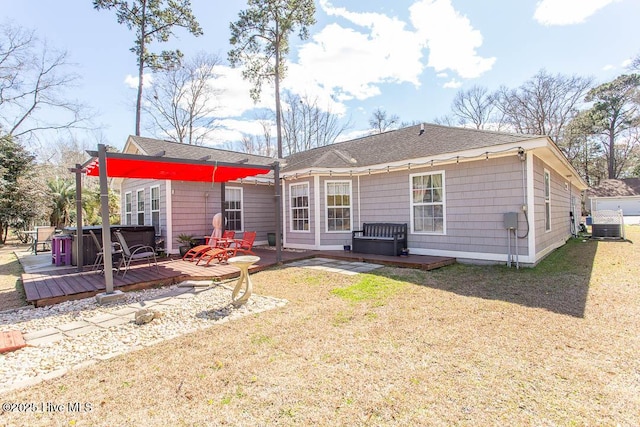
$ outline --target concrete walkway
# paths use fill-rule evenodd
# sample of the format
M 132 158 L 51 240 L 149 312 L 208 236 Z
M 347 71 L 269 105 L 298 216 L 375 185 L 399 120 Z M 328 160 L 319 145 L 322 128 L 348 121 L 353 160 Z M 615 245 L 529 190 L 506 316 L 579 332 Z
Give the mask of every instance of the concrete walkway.
M 141 309 L 154 307 L 158 309 L 165 307 L 171 307 L 180 303 L 182 299 L 193 297 L 197 290 L 192 287 L 185 286 L 173 289 L 157 297 L 152 298 L 148 300 L 129 304 L 117 310 L 106 313 L 101 313 L 86 319 L 73 321 L 53 327 L 51 327 L 22 335 L 28 345 L 33 346 L 46 346 L 67 337 L 74 338 L 79 338 L 100 329 L 107 329 L 111 327 L 130 323 L 134 321 L 136 312 Z M 205 286 L 211 285 L 208 281 L 201 284 Z
M 287 266 L 304 268 L 337 273 L 348 275 L 355 275 L 359 273 L 369 272 L 384 266 L 378 264 L 359 262 L 345 261 L 318 257 L 294 262 L 287 264 Z

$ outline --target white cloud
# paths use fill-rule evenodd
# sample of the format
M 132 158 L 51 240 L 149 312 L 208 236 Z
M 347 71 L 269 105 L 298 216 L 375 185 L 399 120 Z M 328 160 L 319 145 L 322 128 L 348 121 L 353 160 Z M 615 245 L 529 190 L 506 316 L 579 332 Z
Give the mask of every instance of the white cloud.
M 539 23 L 547 26 L 558 25 L 569 25 L 581 23 L 601 9 L 618 0 L 543 0 L 537 3 L 534 18 Z
M 237 117 L 241 116 L 246 112 L 258 108 L 266 108 L 273 109 L 275 105 L 274 88 L 270 85 L 263 85 L 263 89 L 260 100 L 256 105 L 248 93 L 252 87 L 252 83 L 244 79 L 241 73 L 241 69 L 220 65 L 215 67 L 214 70 L 218 77 L 210 82 L 212 89 L 220 91 L 217 101 L 215 113 L 216 117 Z
M 133 76 L 129 74 L 124 78 L 124 83 L 131 88 L 136 89 L 138 88 L 138 84 L 139 80 L 138 76 Z M 148 73 L 144 73 L 143 76 L 144 83 L 146 88 L 146 85 L 151 85 L 153 82 L 153 75 Z
M 621 63 L 621 67 L 623 68 L 627 68 L 632 64 L 633 60 L 630 58 L 625 60 Z
M 356 13 L 341 7 L 335 7 L 327 0 L 320 0 L 320 6 L 327 15 L 344 19 L 352 25 L 347 26 L 331 23 L 323 28 L 299 48 L 297 63 L 288 63 L 289 72 L 282 86 L 298 94 L 310 96 L 319 100 L 319 105 L 326 105 L 334 113 L 343 114 L 347 111 L 344 102 L 355 99 L 364 100 L 381 94 L 380 84 L 388 83 L 408 83 L 420 87 L 420 78 L 426 66 L 425 49 L 430 48 L 428 64 L 437 70 L 439 77 L 449 78 L 447 70 L 455 71 L 461 78 L 474 78 L 491 68 L 496 58 L 482 58 L 475 51 L 482 43 L 482 37 L 479 31 L 473 29 L 468 19 L 458 14 L 451 5 L 450 0 L 422 0 L 414 3 L 410 10 L 413 29 L 405 22 L 395 17 L 373 12 Z
M 218 127 L 211 135 L 211 145 L 221 145 L 241 141 L 244 135 L 248 135 L 261 137 L 264 132 L 262 124 L 263 121 L 258 119 L 232 119 L 229 118 L 216 121 Z M 270 123 L 271 134 L 274 138 L 276 134 L 275 123 Z
M 456 89 L 462 86 L 462 82 L 461 82 L 454 78 L 447 82 L 443 85 L 443 88 L 447 88 Z
M 615 69 L 615 66 L 610 64 L 605 65 L 602 69 L 604 71 L 609 71 Z
M 315 83 L 323 93 L 338 102 L 354 99 L 363 100 L 380 94 L 379 83 L 410 83 L 418 86 L 424 67 L 422 59 L 424 44 L 414 32 L 407 29 L 407 24 L 396 18 L 377 13 L 355 13 L 342 8 L 333 7 L 327 0 L 320 0 L 320 6 L 328 15 L 343 18 L 353 24 L 354 28 L 348 28 L 335 23 L 329 24 L 312 37 L 312 41 L 301 46 L 298 54 L 300 70 L 295 70 L 295 66 L 290 66 L 291 76 L 297 75 L 304 76 L 307 81 Z
M 380 95 L 382 84 L 410 84 L 420 86 L 423 72 L 427 66 L 433 67 L 439 78 L 447 80 L 443 87 L 456 89 L 462 85 L 460 79 L 475 78 L 493 67 L 496 58 L 483 58 L 476 51 L 482 44 L 482 34 L 473 28 L 469 20 L 454 9 L 450 0 L 418 0 L 409 8 L 410 20 L 405 22 L 394 16 L 369 12 L 361 13 L 334 6 L 327 0 L 319 0 L 320 6 L 329 17 L 341 18 L 327 25 L 298 47 L 295 60 L 289 60 L 287 73 L 281 87 L 296 94 L 317 100 L 318 106 L 338 115 L 346 115 L 347 108 L 345 103 L 351 100 L 363 100 Z M 246 113 L 257 108 L 274 109 L 273 89 L 271 85 L 264 87 L 261 101 L 255 106 L 248 94 L 252 84 L 241 77 L 241 70 L 219 65 L 216 70 L 219 77 L 212 82 L 212 87 L 222 90 L 215 115 L 222 118 L 216 138 L 226 141 L 237 141 L 245 134 L 259 135 L 262 131 L 258 121 L 245 121 Z
M 476 49 L 482 45 L 483 39 L 481 33 L 473 28 L 468 18 L 459 14 L 453 7 L 450 0 L 423 0 L 415 3 L 409 8 L 411 22 L 417 28 L 417 33 L 426 43 L 430 51 L 428 65 L 434 68 L 438 73 L 448 69 L 455 71 L 461 78 L 475 78 L 492 68 L 496 58 L 485 58 L 478 55 Z

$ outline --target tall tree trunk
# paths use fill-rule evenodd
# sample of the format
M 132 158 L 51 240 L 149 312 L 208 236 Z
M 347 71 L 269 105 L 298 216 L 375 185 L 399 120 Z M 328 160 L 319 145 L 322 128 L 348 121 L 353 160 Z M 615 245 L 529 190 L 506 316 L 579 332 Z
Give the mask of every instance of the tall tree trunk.
M 146 24 L 146 0 L 142 0 L 142 20 L 140 34 L 140 49 L 138 61 L 138 67 L 139 65 L 138 74 L 139 80 L 138 84 L 136 106 L 136 112 L 135 135 L 140 137 L 141 109 L 143 83 L 143 79 L 145 59 L 145 54 L 146 50 L 145 46 Z
M 608 179 L 616 179 L 615 168 L 615 141 L 614 128 L 612 127 L 609 132 L 609 145 L 608 174 Z
M 276 43 L 275 56 L 275 74 L 274 78 L 275 82 L 276 120 L 277 142 L 277 158 L 280 159 L 282 158 L 282 146 L 281 113 L 280 90 L 280 75 L 279 71 L 280 57 L 280 49 L 279 51 L 280 42 L 278 32 L 278 22 L 276 19 L 276 36 L 278 39 Z

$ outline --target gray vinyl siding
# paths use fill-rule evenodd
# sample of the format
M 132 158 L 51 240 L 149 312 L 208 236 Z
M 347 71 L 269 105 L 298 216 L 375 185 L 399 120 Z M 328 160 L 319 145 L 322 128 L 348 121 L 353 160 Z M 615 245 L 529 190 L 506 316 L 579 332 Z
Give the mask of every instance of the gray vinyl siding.
M 410 175 L 443 171 L 445 176 L 445 212 L 446 234 L 432 234 L 410 233 L 408 237 L 408 247 L 415 249 L 419 249 L 496 254 L 506 254 L 508 245 L 507 232 L 503 225 L 503 213 L 508 212 L 519 212 L 519 234 L 524 235 L 526 228 L 526 221 L 520 209 L 524 201 L 522 164 L 515 155 L 506 157 L 456 164 L 361 176 L 360 181 L 360 204 L 362 211 L 360 215 L 361 222 L 386 222 L 407 223 L 411 231 Z M 332 236 L 323 234 L 322 244 L 343 243 Z M 519 255 L 527 255 L 526 239 L 520 239 L 518 243 L 520 248 Z M 357 205 L 357 179 L 354 178 L 354 205 Z M 354 223 L 358 223 L 357 209 L 354 209 Z
M 191 234 L 197 237 L 209 236 L 213 230 L 212 219 L 215 214 L 221 211 L 221 185 L 217 184 L 179 181 L 172 181 L 172 218 L 174 247 L 178 246 L 177 237 L 181 233 Z M 236 237 L 241 237 L 244 231 L 257 231 L 256 242 L 262 242 L 267 240 L 267 233 L 275 231 L 275 208 L 274 189 L 273 185 L 239 184 L 230 182 L 226 184 L 227 188 L 242 188 L 242 199 L 243 231 L 236 231 Z
M 159 186 L 160 204 L 160 230 L 162 235 L 166 235 L 166 182 L 157 180 L 145 179 L 123 179 L 121 187 L 121 223 L 124 223 L 125 219 L 124 194 L 130 191 L 132 196 L 132 224 L 137 225 L 137 198 L 139 190 L 144 190 L 145 205 L 144 218 L 144 225 L 152 225 L 151 210 L 151 187 Z
M 536 243 L 535 241 L 536 253 L 540 253 L 548 248 L 557 246 L 564 243 L 571 235 L 569 216 L 570 208 L 570 192 L 565 185 L 570 183 L 566 178 L 561 176 L 548 165 L 547 165 L 540 159 L 534 156 L 534 183 Z M 546 232 L 545 225 L 545 192 L 544 173 L 545 169 L 549 171 L 551 182 L 551 195 L 550 199 L 551 207 L 551 230 Z M 572 189 L 571 193 L 575 196 L 577 189 Z
M 500 158 L 477 161 L 462 165 L 450 165 L 448 169 L 446 184 L 447 188 L 447 241 L 440 246 L 455 251 L 501 254 L 508 254 L 509 235 L 504 225 L 504 214 L 510 212 L 518 212 L 518 235 L 524 236 L 527 228 L 526 218 L 520 209 L 525 202 L 526 185 L 523 181 L 523 164 L 515 155 Z M 518 239 L 519 255 L 527 255 L 527 239 Z M 512 235 L 511 245 L 515 246 L 515 239 Z
M 251 184 L 238 186 L 243 187 L 243 198 L 244 208 L 243 212 L 245 217 L 244 224 L 244 231 L 257 231 L 256 242 L 265 242 L 267 239 L 267 233 L 275 232 L 276 228 L 275 217 L 276 205 L 274 189 L 274 185 L 254 185 Z M 229 182 L 228 186 L 237 186 Z
M 287 244 L 300 245 L 314 245 L 317 222 L 315 216 L 315 191 L 313 178 L 308 177 L 304 178 L 291 180 L 287 179 L 285 182 L 284 204 L 285 212 L 283 223 L 283 227 L 286 231 L 287 237 Z M 308 183 L 309 193 L 309 231 L 293 231 L 291 225 L 291 198 L 290 189 L 293 184 Z

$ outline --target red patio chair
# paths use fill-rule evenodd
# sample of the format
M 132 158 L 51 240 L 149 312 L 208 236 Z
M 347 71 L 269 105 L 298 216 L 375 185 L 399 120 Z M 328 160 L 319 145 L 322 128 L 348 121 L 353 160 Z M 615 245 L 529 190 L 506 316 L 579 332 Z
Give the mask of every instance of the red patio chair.
M 211 248 L 202 254 L 197 260 L 196 265 L 198 265 L 202 261 L 206 261 L 205 265 L 209 265 L 211 261 L 216 260 L 220 263 L 224 262 L 228 259 L 230 250 L 229 248 Z
M 224 231 L 221 239 L 213 238 L 209 240 L 208 244 L 196 246 L 190 249 L 185 254 L 182 259 L 188 261 L 193 261 L 194 259 L 198 259 L 205 253 L 213 248 L 219 247 L 219 239 L 221 243 L 227 247 L 229 246 L 230 242 L 225 242 L 225 240 L 233 239 L 235 235 L 235 231 L 228 230 Z
M 256 255 L 252 252 L 252 248 L 256 238 L 256 231 L 250 232 L 245 232 L 242 239 L 234 240 L 234 246 L 229 248 L 233 251 L 233 256 L 236 256 L 238 252 L 245 254 Z

